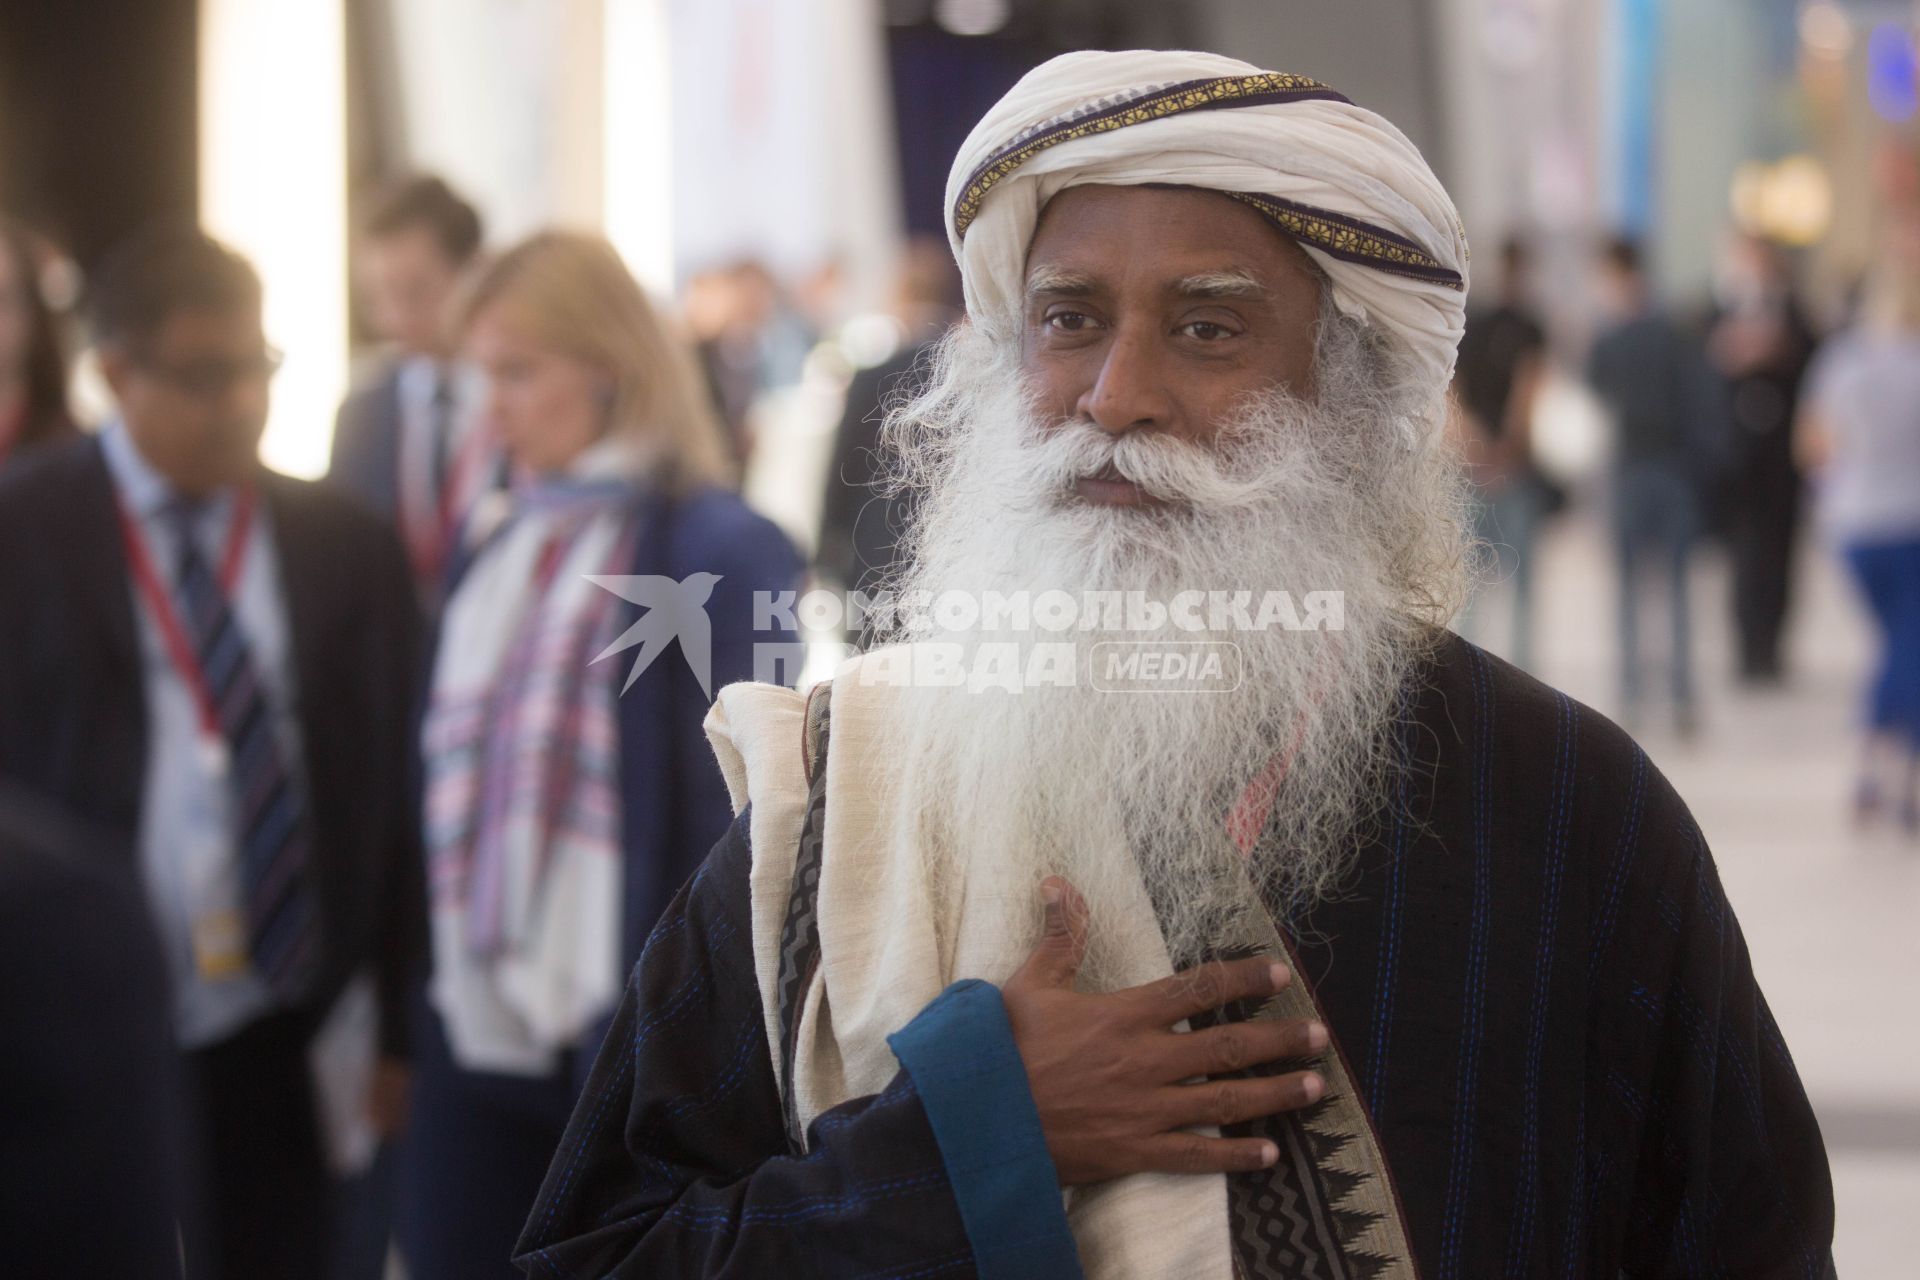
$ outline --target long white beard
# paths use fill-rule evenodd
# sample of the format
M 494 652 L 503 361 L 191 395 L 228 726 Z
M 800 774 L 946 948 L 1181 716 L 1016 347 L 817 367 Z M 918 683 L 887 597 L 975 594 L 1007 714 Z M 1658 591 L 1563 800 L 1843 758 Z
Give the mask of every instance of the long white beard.
M 1364 827 L 1381 805 L 1395 740 L 1390 728 L 1414 663 L 1457 597 L 1463 563 L 1457 470 L 1433 449 L 1409 448 L 1400 407 L 1411 402 L 1384 379 L 1380 354 L 1353 323 L 1331 316 L 1323 322 L 1313 403 L 1278 391 L 1251 400 L 1209 448 L 1141 430 L 1114 439 L 1084 422 L 1045 427 L 1025 400 L 1017 368 L 985 338 L 964 329 L 947 339 L 930 392 L 889 419 L 904 483 L 922 490 L 897 594 L 1127 591 L 1164 604 L 1182 592 L 1343 593 L 1343 630 L 1210 630 L 1078 628 L 1066 635 L 1010 634 L 983 626 L 888 638 L 941 641 L 975 653 L 982 644 L 1071 640 L 1081 658 L 1077 684 L 1021 689 L 911 688 L 887 748 L 936 884 L 959 898 L 967 865 L 985 860 L 1032 875 L 1063 874 L 1087 898 L 1094 916 L 1087 982 L 1103 986 L 1102 924 L 1146 885 L 1176 964 L 1252 941 L 1251 911 L 1269 908 L 1294 918 L 1338 888 Z M 1089 683 L 1088 656 L 1102 641 L 1234 644 L 1244 676 L 1233 692 L 1106 692 Z M 1110 466 L 1165 504 L 1132 508 L 1098 507 L 1072 498 L 1072 481 Z M 1228 825 L 1255 780 L 1284 773 L 1252 859 Z M 1035 892 L 999 888 L 1021 913 L 1037 912 Z

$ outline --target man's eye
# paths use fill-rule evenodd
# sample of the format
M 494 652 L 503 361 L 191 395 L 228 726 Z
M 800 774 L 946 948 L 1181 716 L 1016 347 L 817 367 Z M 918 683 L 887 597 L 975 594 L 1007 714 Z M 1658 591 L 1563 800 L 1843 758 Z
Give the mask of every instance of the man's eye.
M 1220 324 L 1207 321 L 1196 321 L 1183 326 L 1181 331 L 1202 341 L 1211 342 L 1234 336 L 1232 330 Z
M 1046 317 L 1045 323 L 1048 328 L 1058 332 L 1080 332 L 1092 324 L 1091 318 L 1084 313 L 1068 311 L 1055 313 Z

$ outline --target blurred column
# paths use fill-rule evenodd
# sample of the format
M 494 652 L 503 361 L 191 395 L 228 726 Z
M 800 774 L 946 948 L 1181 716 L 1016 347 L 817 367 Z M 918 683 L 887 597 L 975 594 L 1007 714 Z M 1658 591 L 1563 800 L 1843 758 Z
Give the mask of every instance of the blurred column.
M 1655 125 L 1660 113 L 1661 19 L 1659 0 L 1614 0 L 1614 17 L 1610 147 L 1613 175 L 1610 220 L 1613 229 L 1642 237 L 1652 231 L 1659 191 Z
M 1480 249 L 1489 233 L 1497 234 L 1514 220 L 1506 194 L 1511 185 L 1506 178 L 1515 148 L 1513 137 L 1493 135 L 1489 130 L 1498 116 L 1500 89 L 1486 67 L 1486 0 L 1437 0 L 1435 55 L 1441 64 L 1439 97 L 1443 105 L 1451 172 L 1442 176 L 1460 214 L 1472 247 Z
M 665 0 L 605 0 L 603 160 L 604 221 L 606 233 L 643 284 L 657 296 L 671 296 L 674 291 L 672 77 L 669 18 Z
M 342 0 L 202 0 L 200 10 L 200 211 L 205 227 L 253 260 L 265 283 L 265 331 L 288 357 L 276 385 L 262 455 L 269 465 L 298 476 L 316 476 L 325 470 L 333 413 L 347 384 L 344 13 Z
M 1591 6 L 1563 4 L 1560 0 L 1442 0 L 1440 21 L 1452 152 L 1462 160 L 1456 197 L 1471 236 L 1490 251 L 1500 236 L 1513 232 L 1558 232 L 1588 225 L 1594 218 L 1599 66 L 1600 22 Z
M 893 265 L 902 222 L 894 166 L 883 26 L 876 0 L 704 0 L 669 6 L 673 240 L 678 274 L 743 257 L 757 257 L 782 274 L 797 276 L 832 262 L 840 265 L 852 304 L 872 306 L 883 296 Z
M 1793 0 L 1666 0 L 1658 6 L 1656 81 L 1652 88 L 1653 188 L 1648 229 L 1657 248 L 1656 264 L 1660 281 L 1673 298 L 1697 297 L 1709 290 L 1718 247 L 1733 218 L 1729 195 L 1744 161 L 1776 162 L 1804 151 L 1808 143 L 1808 105 L 1795 86 L 1796 10 Z M 1825 227 L 1775 225 L 1762 229 L 1771 237 L 1790 244 L 1805 244 Z
M 1327 83 L 1354 101 L 1387 117 L 1410 138 L 1444 181 L 1453 182 L 1456 151 L 1445 129 L 1442 50 L 1437 29 L 1449 19 L 1443 0 L 1344 0 L 1337 4 L 1274 4 L 1269 0 L 1199 0 L 1189 8 L 1200 38 L 1195 47 L 1217 50 L 1267 69 L 1310 76 Z
M 876 309 L 892 296 L 904 226 L 884 22 L 879 0 L 831 0 L 820 8 L 820 23 L 829 43 L 824 66 L 827 116 L 834 123 L 836 144 L 828 151 L 833 163 L 827 195 L 826 228 L 832 255 L 843 266 L 848 310 Z
M 404 121 L 406 162 L 410 168 L 439 174 L 481 206 L 493 243 L 506 243 L 553 224 L 597 228 L 602 218 L 603 0 L 388 0 Z
M 10 3 L 0 15 L 0 209 L 31 224 L 88 268 L 127 233 L 157 218 L 192 218 L 197 206 L 197 0 L 62 0 L 58 3 Z
M 1565 0 L 1437 0 L 1448 140 L 1457 171 L 1448 178 L 1480 267 L 1495 262 L 1499 241 L 1512 234 L 1528 238 L 1536 252 L 1541 298 L 1550 310 L 1555 333 L 1579 332 L 1585 312 L 1587 263 L 1593 231 L 1611 222 L 1604 210 L 1618 167 L 1607 158 L 1608 101 L 1605 85 L 1611 12 L 1607 5 L 1569 3 Z M 1476 274 L 1476 288 L 1491 287 L 1493 273 Z

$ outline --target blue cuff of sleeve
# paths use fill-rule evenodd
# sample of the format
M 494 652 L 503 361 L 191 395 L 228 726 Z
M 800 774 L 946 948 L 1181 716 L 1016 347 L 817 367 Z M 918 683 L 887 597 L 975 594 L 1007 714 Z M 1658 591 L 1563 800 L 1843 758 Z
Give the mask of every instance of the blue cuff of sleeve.
M 887 1042 L 913 1081 L 940 1150 L 981 1280 L 1075 1280 L 1082 1274 L 1064 1210 L 1061 1192 L 998 988 L 979 980 L 965 980 L 951 985 Z

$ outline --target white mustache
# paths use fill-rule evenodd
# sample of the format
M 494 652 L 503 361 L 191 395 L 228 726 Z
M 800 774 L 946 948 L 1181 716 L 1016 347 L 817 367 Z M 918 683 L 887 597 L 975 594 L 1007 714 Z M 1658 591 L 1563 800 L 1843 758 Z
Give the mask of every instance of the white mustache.
M 1158 431 L 1138 429 L 1116 436 L 1081 420 L 1023 432 L 1019 445 L 1022 462 L 1036 493 L 1063 500 L 1078 480 L 1099 475 L 1117 475 L 1161 502 L 1210 511 L 1243 507 L 1271 496 L 1273 455 L 1292 451 L 1237 447 L 1258 432 L 1286 431 L 1288 423 L 1270 421 L 1237 423 L 1221 431 L 1213 445 L 1196 444 Z

